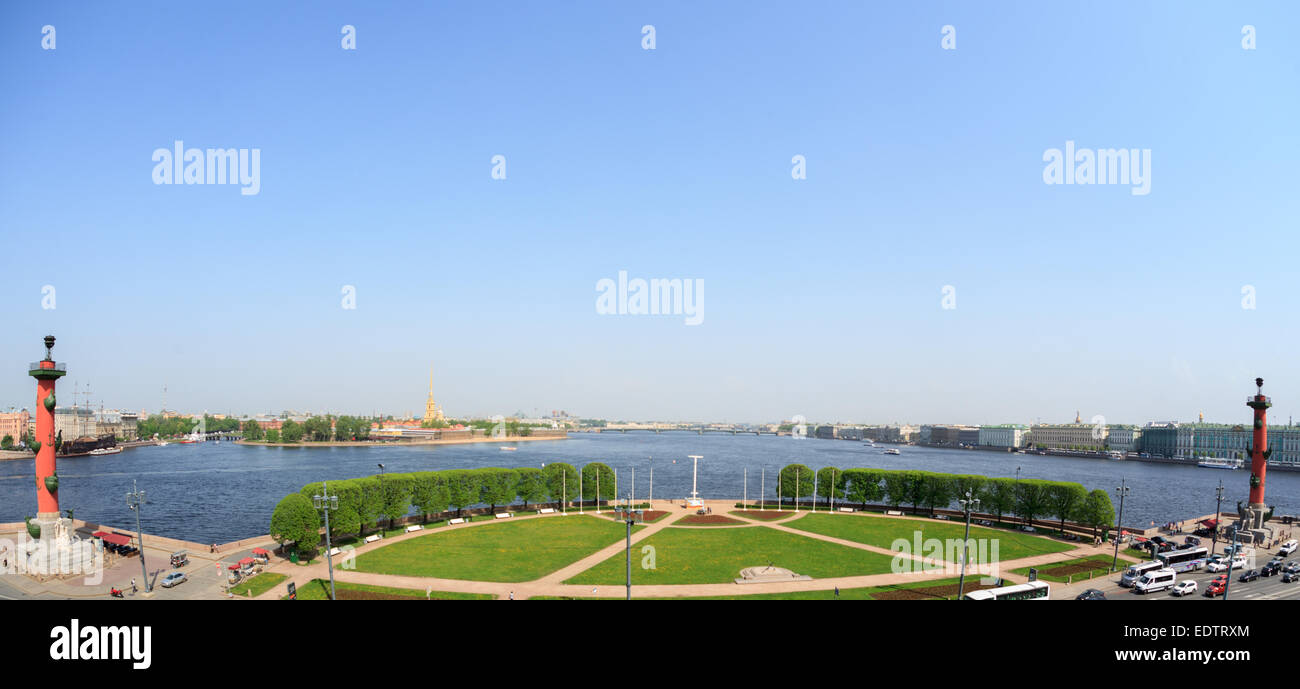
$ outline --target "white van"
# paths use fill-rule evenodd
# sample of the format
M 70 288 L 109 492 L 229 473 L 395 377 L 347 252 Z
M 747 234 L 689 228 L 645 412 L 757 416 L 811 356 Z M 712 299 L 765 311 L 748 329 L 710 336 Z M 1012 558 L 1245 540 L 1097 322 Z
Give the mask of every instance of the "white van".
M 1134 587 L 1135 593 L 1148 593 L 1170 589 L 1175 585 L 1176 575 L 1175 571 L 1171 569 L 1159 569 L 1159 570 L 1147 572 L 1140 577 Z
M 1279 555 L 1284 556 L 1288 556 L 1297 550 L 1298 543 L 1296 539 L 1292 539 L 1281 544 L 1279 551 Z
M 1129 567 L 1121 574 L 1120 585 L 1124 587 L 1132 587 L 1145 573 L 1152 572 L 1165 568 L 1161 561 L 1149 561 L 1144 563 L 1134 564 Z

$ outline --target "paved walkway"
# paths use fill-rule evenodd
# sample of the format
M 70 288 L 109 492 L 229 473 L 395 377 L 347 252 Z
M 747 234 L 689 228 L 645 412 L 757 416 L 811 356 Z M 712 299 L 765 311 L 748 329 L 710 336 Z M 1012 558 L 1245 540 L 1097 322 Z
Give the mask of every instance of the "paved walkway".
M 512 592 L 517 600 L 539 596 L 608 599 L 624 598 L 626 594 L 625 586 L 603 586 L 567 585 L 564 581 L 610 558 L 625 552 L 626 544 L 622 539 L 554 572 L 533 581 L 514 583 L 488 582 L 358 572 L 335 567 L 335 581 L 418 590 L 490 594 L 506 600 Z M 957 575 L 944 561 L 907 554 L 910 558 L 932 568 L 920 567 L 921 571 L 738 585 L 734 583 L 670 585 L 636 585 L 633 592 L 637 598 L 670 597 L 731 596 L 871 587 L 951 578 Z M 792 512 L 790 517 L 773 521 L 764 521 L 733 514 L 734 501 L 705 501 L 718 514 L 726 514 L 747 523 L 742 525 L 699 527 L 713 529 L 767 527 L 806 537 L 895 557 L 901 554 L 897 551 L 791 528 L 786 524 L 805 515 L 808 511 Z M 1085 545 L 1061 552 L 1040 555 L 999 563 L 1000 576 L 1011 582 L 1024 582 L 1025 577 L 1008 573 L 1013 569 L 1041 566 L 1056 562 L 1112 552 L 1109 547 Z M 314 579 L 329 579 L 325 562 L 305 566 L 281 562 L 267 570 L 287 575 L 289 579 L 256 599 L 277 599 L 283 596 L 289 580 L 300 588 Z M 658 522 L 646 525 L 631 536 L 633 545 L 645 540 L 694 511 L 681 505 L 658 501 L 654 508 L 670 512 Z M 471 528 L 497 522 L 490 519 L 398 535 L 356 547 L 355 554 L 360 555 L 379 547 L 445 530 Z M 512 519 L 571 518 L 558 514 L 518 516 Z M 613 520 L 608 512 L 596 515 L 587 510 L 586 515 Z M 968 570 L 968 581 L 979 576 Z M 844 513 L 843 518 L 857 518 Z M 922 518 L 915 521 L 933 521 Z

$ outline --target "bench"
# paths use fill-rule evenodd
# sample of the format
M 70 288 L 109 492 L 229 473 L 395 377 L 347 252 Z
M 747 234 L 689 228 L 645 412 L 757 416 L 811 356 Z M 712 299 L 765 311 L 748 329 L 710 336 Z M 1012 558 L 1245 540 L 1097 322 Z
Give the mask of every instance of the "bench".
M 543 508 L 538 511 L 538 514 L 551 514 L 555 513 L 555 508 Z
M 330 557 L 331 556 L 338 556 L 341 552 L 340 548 L 338 547 L 333 547 L 329 552 Z
M 513 517 L 511 513 L 498 513 L 494 515 L 494 519 L 501 519 Z
M 408 526 L 405 530 L 406 533 L 410 533 L 416 531 L 423 530 L 423 525 L 411 525 L 413 526 Z
M 365 543 L 372 543 L 382 539 L 382 535 L 378 534 L 373 534 L 364 538 Z
M 453 525 L 462 524 L 466 523 L 465 518 L 453 518 L 448 521 L 448 525 Z
M 891 516 L 903 516 L 903 512 L 896 510 L 887 510 L 884 515 Z
M 855 508 L 845 507 L 840 507 L 837 511 L 844 512 L 848 512 L 850 513 L 855 512 Z

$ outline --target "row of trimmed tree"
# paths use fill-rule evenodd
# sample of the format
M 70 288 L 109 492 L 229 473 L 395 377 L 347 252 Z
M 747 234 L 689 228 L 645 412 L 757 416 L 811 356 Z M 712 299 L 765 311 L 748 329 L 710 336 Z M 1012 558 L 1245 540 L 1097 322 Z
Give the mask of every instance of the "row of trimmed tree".
M 522 503 L 525 509 L 531 504 L 546 502 L 559 504 L 580 500 L 612 500 L 615 496 L 615 474 L 607 464 L 596 462 L 582 466 L 581 472 L 570 463 L 549 463 L 543 468 L 492 468 L 385 474 L 328 482 L 328 495 L 338 497 L 338 508 L 330 511 L 329 525 L 332 538 L 347 534 L 364 535 L 366 529 L 386 519 L 389 524 L 410 514 L 413 509 L 427 521 L 428 516 L 454 509 L 458 517 L 463 509 L 481 505 L 488 506 L 493 513 L 498 506 Z M 282 499 L 273 512 L 270 527 L 271 536 L 283 544 L 295 543 L 300 550 L 315 550 L 324 519 L 313 506 L 313 497 L 323 495 L 327 484 L 317 481 Z
M 946 509 L 967 495 L 980 500 L 978 511 L 995 516 L 1000 523 L 1004 514 L 1016 515 L 1031 525 L 1040 517 L 1054 517 L 1062 530 L 1067 520 L 1091 527 L 1094 534 L 1113 525 L 1115 515 L 1109 494 L 1101 489 L 1089 491 L 1079 483 L 1028 479 L 1000 478 L 909 470 L 889 470 L 862 468 L 842 470 L 835 467 L 824 467 L 815 471 L 801 464 L 790 464 L 780 470 L 777 489 L 780 501 L 814 499 L 827 503 L 886 504 L 892 506 L 910 506 L 912 511 Z

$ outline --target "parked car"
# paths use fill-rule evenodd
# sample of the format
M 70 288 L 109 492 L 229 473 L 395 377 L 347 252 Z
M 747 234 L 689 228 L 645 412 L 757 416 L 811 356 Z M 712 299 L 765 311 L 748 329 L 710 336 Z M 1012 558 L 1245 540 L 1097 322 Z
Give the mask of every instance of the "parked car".
M 945 514 L 936 514 L 935 513 L 934 518 L 940 520 L 950 520 L 949 516 Z
M 1259 570 L 1255 569 L 1251 569 L 1242 573 L 1238 580 L 1241 582 L 1245 582 L 1254 581 L 1260 577 Z
M 187 577 L 185 573 L 180 571 L 173 571 L 169 573 L 162 579 L 161 584 L 164 588 L 169 588 L 178 585 L 187 581 Z
M 1184 579 L 1176 584 L 1171 592 L 1176 596 L 1181 596 L 1194 593 L 1197 591 L 1198 587 L 1197 583 L 1192 580 Z
M 1076 595 L 1076 600 L 1106 600 L 1105 593 L 1097 589 L 1087 589 L 1087 590 L 1077 596 Z

